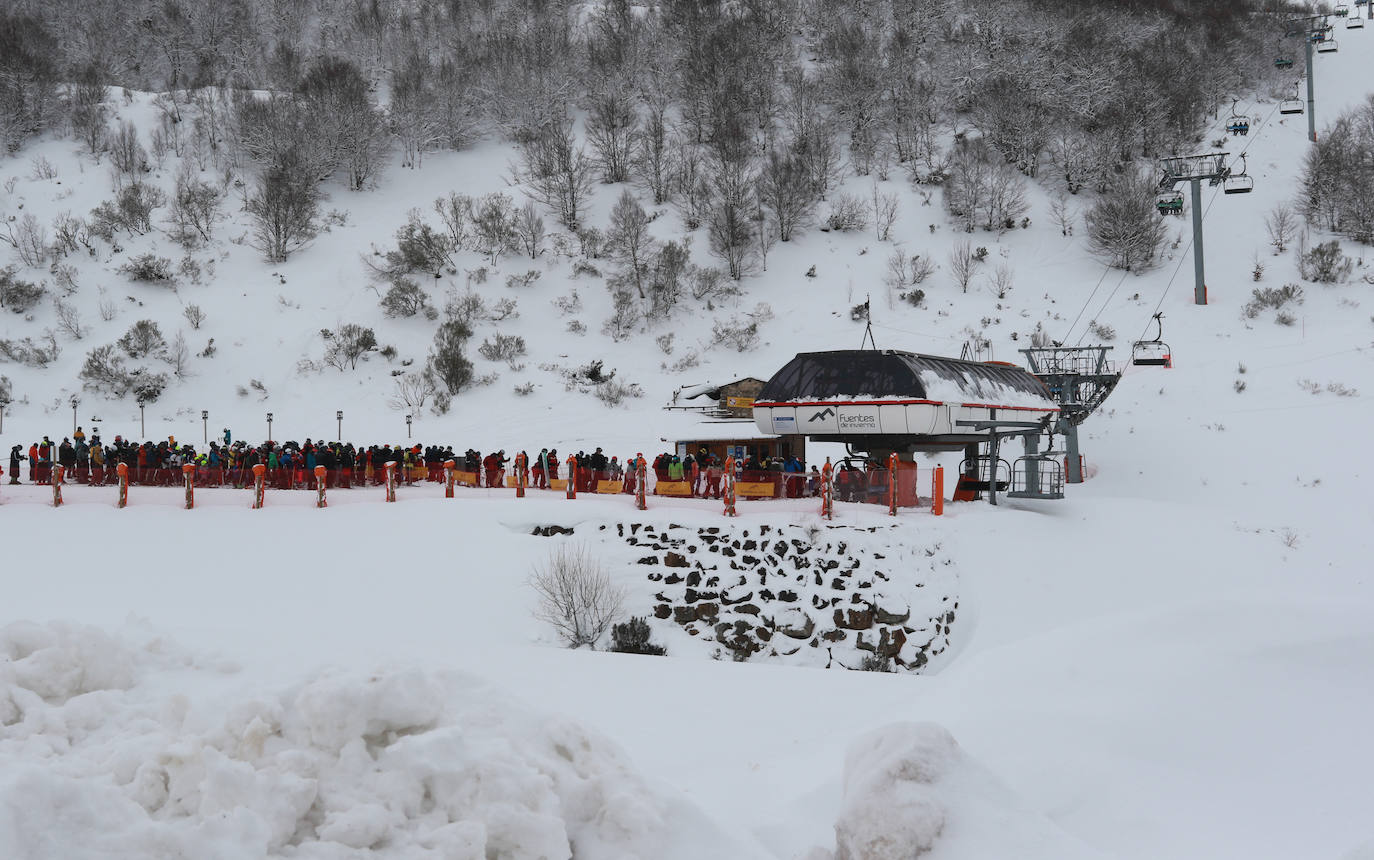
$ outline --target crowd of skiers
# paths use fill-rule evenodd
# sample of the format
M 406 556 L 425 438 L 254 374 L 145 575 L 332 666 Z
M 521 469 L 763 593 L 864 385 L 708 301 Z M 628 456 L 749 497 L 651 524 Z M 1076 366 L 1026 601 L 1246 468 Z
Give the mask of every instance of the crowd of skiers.
M 265 465 L 267 485 L 279 489 L 315 489 L 316 467 L 324 467 L 326 486 L 347 488 L 357 484 L 381 484 L 386 463 L 396 462 L 398 481 L 445 481 L 444 463 L 453 460 L 460 484 L 502 488 L 518 463 L 523 465 L 528 486 L 548 489 L 569 466 L 554 447 L 542 449 L 532 457 L 524 452 L 512 458 L 503 449 L 484 455 L 472 448 L 457 456 L 452 447 L 420 444 L 355 446 L 351 443 L 316 441 L 250 444 L 233 440 L 229 431 L 200 449 L 169 436 L 167 440 L 138 442 L 117 436 L 107 444 L 95 434 L 88 438 L 80 427 L 58 444 L 45 435 L 25 452 L 19 444 L 10 449 L 9 483 L 18 484 L 27 462 L 28 482 L 46 484 L 52 481 L 54 465 L 62 465 L 64 483 L 103 485 L 116 483 L 116 464 L 126 464 L 130 483 L 160 486 L 180 485 L 184 464 L 195 464 L 195 481 L 198 486 L 251 486 L 253 465 Z M 657 482 L 686 488 L 678 494 L 720 499 L 726 464 L 702 447 L 695 455 L 658 454 L 645 467 Z M 755 455 L 734 462 L 736 480 L 748 484 L 772 483 L 774 496 L 792 498 L 818 495 L 822 473 L 813 464 L 808 471 L 798 457 L 761 458 Z M 578 492 L 597 492 L 605 481 L 618 483 L 617 491 L 635 493 L 637 478 L 635 456 L 608 456 L 599 447 L 589 454 L 580 450 L 569 458 L 577 465 L 575 487 Z M 835 470 L 835 493 L 840 500 L 863 501 L 868 494 L 870 475 L 846 462 Z

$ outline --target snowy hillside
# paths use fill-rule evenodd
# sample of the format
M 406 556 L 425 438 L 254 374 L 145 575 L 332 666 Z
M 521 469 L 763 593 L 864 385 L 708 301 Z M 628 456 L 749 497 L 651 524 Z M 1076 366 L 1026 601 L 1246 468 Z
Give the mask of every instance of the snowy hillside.
M 1247 137 L 1227 136 L 1228 110 L 1214 116 L 1196 152 L 1219 140 L 1255 180 L 1248 196 L 1204 186 L 1208 305 L 1194 305 L 1189 220 L 1168 217 L 1162 264 L 1136 273 L 1103 266 L 1082 223 L 1093 193 L 1060 197 L 1050 176 L 1027 184 L 1027 223 L 1001 232 L 958 228 L 935 186 L 845 172 L 829 200 L 896 201 L 891 231 L 820 229 L 825 215 L 768 251 L 737 286 L 728 277 L 611 337 L 617 264 L 549 218 L 535 254 L 456 248 L 438 274 L 409 272 L 435 313 L 385 317 L 378 274 L 413 209 L 434 230 L 446 229 L 435 199 L 506 193 L 518 210 L 528 194 L 514 147 L 493 134 L 409 168 L 392 152 L 370 190 L 324 182 L 322 233 L 283 262 L 267 263 L 253 241 L 252 171 L 165 151 L 140 181 L 174 196 L 183 170 L 226 193 L 211 239 L 181 248 L 165 220 L 28 266 L 17 243 L 0 263 L 46 292 L 26 311 L 0 314 L 9 396 L 0 433 L 3 451 L 72 430 L 157 439 L 266 438 L 334 440 L 340 409 L 343 440 L 500 449 L 658 453 L 692 432 L 693 419 L 661 409 L 682 387 L 770 375 L 799 351 L 859 347 L 865 329 L 854 308 L 868 301 L 878 347 L 1016 361 L 1033 339 L 1109 344 L 1125 375 L 1081 433 L 1090 478 L 1056 502 L 948 503 L 944 516 L 841 502 L 828 522 L 813 499 L 743 501 L 730 521 L 716 500 L 582 496 L 572 502 L 556 492 L 403 487 L 394 505 L 376 487 L 334 491 L 321 511 L 312 492 L 270 492 L 265 510 L 251 510 L 245 490 L 202 489 L 188 512 L 180 490 L 136 487 L 121 511 L 111 487 L 68 486 L 61 509 L 41 485 L 0 488 L 0 856 L 22 860 L 112 857 L 491 858 L 882 860 L 889 858 L 1374 858 L 1374 683 L 1374 541 L 1361 434 L 1374 424 L 1374 265 L 1364 245 L 1313 229 L 1308 246 L 1336 239 L 1353 268 L 1338 284 L 1304 281 L 1293 249 L 1274 254 L 1265 218 L 1300 191 L 1308 117 L 1278 112 L 1297 69 L 1236 107 L 1251 119 Z M 564 648 L 537 612 L 529 577 L 561 546 L 590 550 L 624 594 L 624 614 L 645 617 L 666 658 Z M 17 238 L 28 215 L 53 243 L 64 213 L 88 217 L 123 181 L 72 137 L 47 133 L 0 162 L 0 212 Z M 1315 56 L 1318 130 L 1374 95 L 1374 26 L 1340 31 L 1341 51 Z M 118 342 L 138 320 L 157 322 L 169 348 L 126 363 L 169 378 L 147 405 L 81 378 L 91 350 Z M 456 392 L 447 412 L 415 394 L 439 325 L 467 295 L 475 384 Z M 692 267 L 721 267 L 703 228 L 689 230 L 681 209 L 640 195 L 657 246 L 689 236 Z M 150 152 L 166 99 L 112 88 L 110 129 L 129 121 Z M 1151 334 L 1161 311 L 1174 368 L 1130 367 L 1131 341 Z M 606 229 L 628 183 L 594 185 L 584 222 Z M 629 389 L 617 404 L 568 374 L 597 360 Z M 891 281 L 892 259 L 932 263 L 915 305 Z M 329 362 L 344 324 L 373 327 L 378 349 Z M 1301 301 L 1247 314 L 1254 289 L 1301 284 Z M 170 280 L 136 281 L 129 264 L 145 254 L 168 259 Z M 962 289 L 954 263 L 963 244 L 988 250 Z M 885 647 L 908 672 L 848 671 Z M 525 354 L 485 358 L 478 347 L 523 337 Z M 830 563 L 883 577 L 828 577 Z M 924 494 L 930 467 L 959 459 L 918 458 Z

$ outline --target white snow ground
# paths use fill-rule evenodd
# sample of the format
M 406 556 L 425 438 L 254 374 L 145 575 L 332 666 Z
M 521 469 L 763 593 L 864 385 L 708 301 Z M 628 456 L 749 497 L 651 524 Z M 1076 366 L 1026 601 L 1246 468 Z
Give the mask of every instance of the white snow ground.
M 16 858 L 297 856 L 500 857 L 640 857 L 821 858 L 836 850 L 836 823 L 891 818 L 897 858 L 929 836 L 932 858 L 1363 858 L 1374 844 L 1374 599 L 1364 434 L 1374 422 L 1369 286 L 1308 284 L 1296 326 L 1241 318 L 1257 251 L 1269 286 L 1298 281 L 1291 255 L 1269 256 L 1261 217 L 1296 190 L 1306 118 L 1278 116 L 1272 101 L 1248 107 L 1259 119 L 1244 140 L 1257 190 L 1246 199 L 1207 192 L 1208 307 L 1191 305 L 1191 258 L 1182 245 L 1162 267 L 1140 277 L 1101 272 L 1079 237 L 1060 237 L 1038 189 L 1031 230 L 974 236 L 1016 268 L 1016 286 L 1001 310 L 987 288 L 962 295 L 937 272 L 924 311 L 896 305 L 876 328 L 880 346 L 953 354 L 981 317 L 1001 359 L 1009 359 L 1038 319 L 1059 339 L 1080 309 L 1119 331 L 1117 356 L 1161 301 L 1175 370 L 1132 369 L 1084 434 L 1093 477 L 1061 503 L 948 506 L 946 518 L 904 512 L 914 542 L 939 542 L 956 561 L 963 604 L 953 656 L 940 671 L 917 677 L 711 661 L 676 639 L 669 659 L 563 651 L 531 617 L 525 574 L 559 538 L 530 537 L 531 526 L 628 519 L 630 501 L 470 492 L 451 502 L 424 488 L 385 506 L 376 490 L 336 493 L 324 512 L 305 494 L 270 496 L 268 511 L 249 511 L 244 493 L 199 492 L 196 512 L 180 510 L 180 492 L 137 490 L 129 510 L 113 509 L 113 491 L 72 488 L 58 511 L 40 488 L 0 486 L 0 856 Z M 215 284 L 167 291 L 122 283 L 112 270 L 124 257 L 83 263 L 83 319 L 95 330 L 44 373 L 4 365 L 20 398 L 5 414 L 4 446 L 64 431 L 80 356 L 146 314 L 171 329 L 183 302 L 200 302 L 222 350 L 148 412 L 150 435 L 199 439 L 198 410 L 247 439 L 270 408 L 278 437 L 332 436 L 334 408 L 346 408 L 346 437 L 400 441 L 400 414 L 385 407 L 389 367 L 376 358 L 358 375 L 295 373 L 295 359 L 321 351 L 317 329 L 375 313 L 355 251 L 387 239 L 406 211 L 452 186 L 473 193 L 499 188 L 505 153 L 491 145 L 390 173 L 381 192 L 332 198 L 351 220 L 282 267 L 264 267 L 247 248 L 224 243 Z M 868 236 L 809 233 L 792 248 L 775 248 L 739 310 L 767 300 L 775 313 L 757 353 L 703 352 L 704 366 L 679 377 L 655 370 L 665 358 L 647 337 L 630 344 L 567 337 L 548 300 L 577 286 L 593 334 L 606 312 L 601 286 L 548 263 L 509 331 L 530 340 L 529 369 L 462 398 L 449 417 L 424 416 L 416 436 L 473 447 L 657 450 L 668 422 L 656 408 L 681 383 L 771 373 L 797 350 L 857 345 L 848 307 L 879 287 L 887 247 Z M 32 145 L 0 170 L 20 177 L 4 211 L 84 212 L 108 194 L 106 176 L 59 139 Z M 1319 125 L 1367 96 L 1373 55 L 1356 32 L 1318 61 Z M 615 414 L 534 369 L 542 361 L 576 364 L 600 356 L 649 394 Z M 894 179 L 908 251 L 942 259 L 956 234 Z M 80 418 L 100 414 L 103 434 L 137 434 L 137 408 L 84 396 Z M 740 502 L 742 523 L 814 522 L 809 504 Z M 386 321 L 378 336 L 422 360 L 427 324 Z M 717 504 L 651 500 L 652 514 L 714 521 Z M 145 303 L 104 324 L 95 313 L 98 287 Z M 711 312 L 679 320 L 678 352 L 709 333 Z M 653 602 L 641 571 L 616 568 L 640 614 Z M 25 160 L 41 153 L 58 166 L 62 185 L 28 179 Z M 29 324 L 1 314 L 4 338 L 34 334 L 51 309 Z M 840 504 L 841 522 L 887 524 L 879 512 Z M 233 394 L 249 378 L 263 379 L 271 396 L 262 402 Z M 507 259 L 488 291 L 504 296 L 503 275 L 530 267 Z M 526 377 L 542 386 L 527 399 L 509 394 Z M 602 217 L 619 189 L 601 191 Z

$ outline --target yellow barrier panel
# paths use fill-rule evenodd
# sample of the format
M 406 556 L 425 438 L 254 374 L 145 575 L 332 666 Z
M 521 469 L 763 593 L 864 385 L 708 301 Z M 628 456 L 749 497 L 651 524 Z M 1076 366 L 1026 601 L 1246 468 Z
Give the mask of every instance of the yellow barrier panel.
M 551 478 L 548 482 L 550 490 L 557 491 L 566 491 L 568 482 L 567 479 Z
M 776 486 L 771 482 L 746 482 L 740 481 L 735 483 L 735 492 L 737 497 L 756 497 L 771 498 L 775 496 Z
M 692 492 L 692 486 L 690 482 L 684 481 L 659 481 L 656 485 L 655 494 L 665 496 L 691 496 Z
M 599 494 L 614 494 L 621 493 L 624 488 L 624 481 L 619 481 L 602 480 L 597 483 L 595 492 Z

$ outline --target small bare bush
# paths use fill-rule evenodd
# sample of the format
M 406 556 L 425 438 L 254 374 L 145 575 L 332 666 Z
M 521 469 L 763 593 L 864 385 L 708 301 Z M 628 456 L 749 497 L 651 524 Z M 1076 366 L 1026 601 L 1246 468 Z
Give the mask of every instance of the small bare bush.
M 844 232 L 861 231 L 867 227 L 867 207 L 864 202 L 855 196 L 842 194 L 836 196 L 826 217 L 823 229 Z
M 528 581 L 539 599 L 533 617 L 551 625 L 569 648 L 577 648 L 585 645 L 593 648 L 609 629 L 615 618 L 620 616 L 624 599 L 624 589 L 614 585 L 606 571 L 584 544 L 562 544 L 552 551 L 546 563 L 535 568 Z
M 76 305 L 65 301 L 60 297 L 54 297 L 54 309 L 58 324 L 58 328 L 74 340 L 81 340 L 87 331 L 81 323 L 79 312 Z
M 526 344 L 523 337 L 512 335 L 495 334 L 491 339 L 485 340 L 478 349 L 479 354 L 484 358 L 491 361 L 505 361 L 515 369 L 516 360 L 526 354 Z
M 198 305 L 191 304 L 184 309 L 183 314 L 194 330 L 198 330 L 205 319 L 206 315 Z
M 1279 310 L 1290 304 L 1302 304 L 1304 300 L 1303 290 L 1299 285 L 1290 283 L 1278 288 L 1260 288 L 1252 291 L 1252 300 L 1245 305 L 1243 311 L 1245 318 L 1254 319 L 1266 308 L 1271 308 Z

